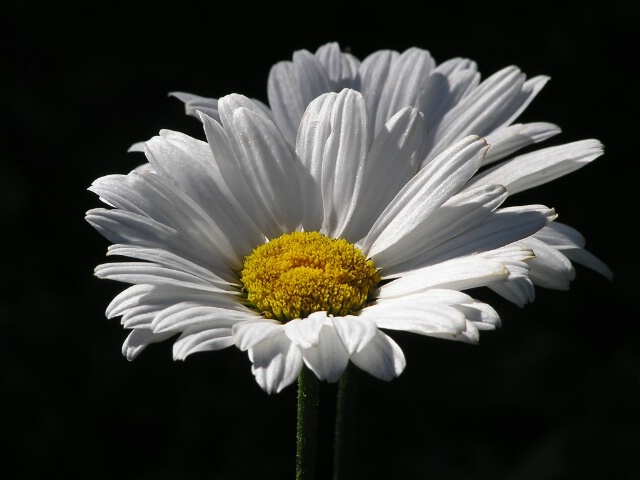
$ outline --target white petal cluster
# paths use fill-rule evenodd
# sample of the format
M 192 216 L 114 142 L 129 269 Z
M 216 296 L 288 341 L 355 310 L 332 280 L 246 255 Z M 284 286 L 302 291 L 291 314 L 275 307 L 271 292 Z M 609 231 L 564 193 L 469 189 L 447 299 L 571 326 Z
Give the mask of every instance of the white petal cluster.
M 121 316 L 124 327 L 132 330 L 123 347 L 123 353 L 132 360 L 148 345 L 178 335 L 173 347 L 174 359 L 183 359 L 192 353 L 235 346 L 248 353 L 257 382 L 266 392 L 277 392 L 294 381 L 304 363 L 321 379 L 337 381 L 349 361 L 380 379 L 388 380 L 402 373 L 406 362 L 400 347 L 380 329 L 397 330 L 474 343 L 480 331 L 496 328 L 500 319 L 493 308 L 461 292 L 472 287 L 516 284 L 529 296 L 529 263 L 534 255 L 526 241 L 555 218 L 555 211 L 541 205 L 501 208 L 508 191 L 500 182 L 470 184 L 486 158 L 488 147 L 485 140 L 472 134 L 455 141 L 428 161 L 424 161 L 427 125 L 424 115 L 412 107 L 401 108 L 378 128 L 364 95 L 350 88 L 336 93 L 326 93 L 312 100 L 302 115 L 296 139 L 291 144 L 262 106 L 238 94 L 222 98 L 216 103 L 217 120 L 200 111 L 207 143 L 176 132 L 164 131 L 143 145 L 149 164 L 126 175 L 110 175 L 96 180 L 90 188 L 109 206 L 88 211 L 87 220 L 113 244 L 107 254 L 129 257 L 133 261 L 109 263 L 96 267 L 96 276 L 133 284 L 113 300 L 107 310 L 107 317 Z M 378 267 L 382 280 L 372 303 L 345 317 L 332 316 L 321 310 L 284 323 L 266 318 L 246 305 L 238 276 L 245 256 L 267 241 L 293 231 L 317 231 L 331 238 L 342 238 L 357 246 Z M 561 228 L 544 237 L 558 249 L 581 253 L 581 241 L 572 231 Z M 350 79 L 341 74 L 343 84 Z
M 337 43 L 329 43 L 320 47 L 315 54 L 305 50 L 296 51 L 291 61 L 281 61 L 272 67 L 268 81 L 269 107 L 261 104 L 261 108 L 271 116 L 289 144 L 295 146 L 298 128 L 307 107 L 315 98 L 327 92 L 337 92 L 344 88 L 352 88 L 362 93 L 369 113 L 372 131 L 377 135 L 383 134 L 390 119 L 405 107 L 413 107 L 425 116 L 419 130 L 408 131 L 408 135 L 421 135 L 425 137 L 424 150 L 411 159 L 410 166 L 424 167 L 452 144 L 471 134 L 483 136 L 491 147 L 483 159 L 483 166 L 496 162 L 500 163 L 470 178 L 465 188 L 482 185 L 503 185 L 510 196 L 548 182 L 582 167 L 602 154 L 602 146 L 598 140 L 588 140 L 542 149 L 521 155 L 513 155 L 520 149 L 548 139 L 561 132 L 559 126 L 543 122 L 513 124 L 548 81 L 548 77 L 540 76 L 529 79 L 515 66 L 506 67 L 482 81 L 475 62 L 456 57 L 438 65 L 427 50 L 411 48 L 401 53 L 389 50 L 377 51 L 361 61 L 349 53 L 343 53 Z M 572 228 L 555 222 L 521 243 L 534 251 L 537 260 L 530 263 L 533 284 L 548 288 L 567 289 L 575 274 L 571 261 L 578 262 L 611 279 L 612 273 L 604 263 L 584 249 L 584 238 Z M 534 299 L 534 290 L 527 284 L 531 280 L 520 277 L 516 282 L 494 288 L 498 293 L 521 306 Z M 175 96 L 184 102 L 188 115 L 202 111 L 215 118 L 219 116 L 217 100 L 176 92 Z M 382 162 L 380 168 L 397 169 L 395 162 Z M 385 203 L 388 198 L 379 198 L 380 203 Z M 381 190 L 379 185 L 372 190 Z

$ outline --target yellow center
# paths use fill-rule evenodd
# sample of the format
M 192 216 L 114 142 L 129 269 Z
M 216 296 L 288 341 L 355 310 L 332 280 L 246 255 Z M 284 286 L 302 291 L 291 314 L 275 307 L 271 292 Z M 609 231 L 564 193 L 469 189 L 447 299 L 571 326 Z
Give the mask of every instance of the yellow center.
M 284 322 L 296 318 L 303 318 L 316 311 L 325 311 L 336 316 L 343 316 L 361 309 L 374 288 L 381 280 L 371 260 L 367 260 L 354 245 L 342 239 L 330 239 L 317 232 L 295 232 L 285 234 L 258 247 L 245 258 L 240 276 L 249 304 L 268 318 L 273 318 Z

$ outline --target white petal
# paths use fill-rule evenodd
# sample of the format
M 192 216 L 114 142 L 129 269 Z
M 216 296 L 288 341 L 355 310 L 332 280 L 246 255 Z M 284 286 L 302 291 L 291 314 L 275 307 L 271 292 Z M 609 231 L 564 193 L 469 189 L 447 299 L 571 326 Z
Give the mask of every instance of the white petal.
M 548 288 L 563 290 L 569 289 L 569 282 L 575 278 L 575 272 L 570 261 L 557 250 L 549 246 L 543 242 L 532 237 L 529 237 L 518 242 L 525 245 L 531 249 L 535 255 L 535 258 L 528 262 L 530 267 L 530 276 L 534 284 Z
M 246 309 L 246 311 L 239 311 L 235 309 L 213 306 L 206 306 L 200 305 L 194 302 L 180 302 L 167 308 L 157 315 L 152 322 L 151 327 L 155 333 L 167 331 L 183 331 L 189 328 L 204 324 L 221 328 L 229 328 L 240 322 L 256 319 L 257 314 Z
M 585 247 L 585 239 L 578 231 L 571 227 L 556 221 L 549 224 L 534 234 L 535 238 L 542 241 L 551 246 L 560 250 L 568 249 L 581 248 Z
M 128 154 L 129 153 L 138 152 L 144 153 L 144 150 L 145 142 L 137 142 L 133 144 L 127 149 Z
M 527 205 L 529 206 L 503 208 L 494 212 L 481 223 L 473 228 L 435 247 L 428 252 L 429 258 L 428 262 L 433 263 L 501 247 L 531 235 L 556 218 L 555 210 L 541 205 Z
M 454 307 L 464 314 L 465 317 L 468 321 L 473 322 L 476 327 L 481 330 L 490 329 L 495 329 L 495 327 L 500 326 L 501 322 L 499 315 L 491 306 L 482 302 L 474 301 L 470 303 L 462 305 L 454 305 Z
M 211 271 L 170 252 L 160 249 L 151 248 L 136 246 L 130 246 L 118 244 L 109 246 L 107 256 L 124 256 L 155 263 L 155 264 L 188 274 L 196 276 L 209 283 L 224 287 L 230 283 Z
M 504 298 L 522 308 L 526 304 L 532 302 L 535 298 L 535 290 L 531 279 L 527 277 L 520 277 L 513 280 L 505 281 L 488 285 L 489 288 Z
M 208 144 L 180 133 L 163 130 L 160 137 L 155 137 L 146 144 L 147 155 L 155 171 L 169 181 L 174 183 L 203 209 L 223 234 L 218 234 L 229 244 L 226 248 L 235 250 L 237 256 L 241 258 L 248 254 L 260 239 L 260 233 L 238 204 L 222 176 Z
M 395 114 L 378 133 L 370 150 L 364 174 L 363 189 L 356 205 L 356 210 L 348 226 L 347 237 L 360 239 L 368 232 L 376 218 L 380 215 L 394 197 L 417 172 L 424 144 L 425 130 L 423 115 L 415 109 L 408 107 Z
M 110 303 L 105 312 L 107 318 L 112 318 L 121 315 L 129 309 L 138 305 L 141 299 L 145 297 L 153 288 L 151 285 L 133 285 L 116 296 Z
M 561 132 L 560 128 L 553 124 L 541 122 L 521 124 L 511 125 L 505 128 L 499 129 L 489 134 L 485 138 L 490 148 L 485 158 L 484 165 L 497 161 L 526 146 L 543 141 Z
M 470 134 L 485 135 L 501 124 L 502 117 L 508 111 L 512 101 L 522 89 L 524 82 L 524 75 L 515 67 L 507 67 L 489 77 L 470 93 L 447 113 L 436 129 L 431 131 L 427 138 L 427 145 L 430 151 L 426 158 L 427 162 L 449 145 L 464 136 Z
M 233 109 L 230 119 L 226 119 L 223 108 L 228 101 L 236 103 L 236 95 L 228 100 L 226 96 L 221 99 L 221 113 L 224 127 L 234 132 L 230 136 L 232 148 L 235 150 L 237 163 L 232 170 L 220 168 L 227 183 L 234 180 L 230 179 L 230 175 L 242 175 L 247 189 L 241 192 L 233 191 L 237 198 L 241 199 L 243 207 L 268 238 L 274 238 L 285 232 L 296 230 L 300 225 L 302 217 L 301 198 L 294 162 L 289 148 L 273 123 L 264 115 L 244 107 Z M 252 208 L 251 213 L 246 210 Z
M 307 349 L 317 345 L 319 338 L 320 330 L 324 322 L 327 317 L 326 312 L 314 312 L 304 319 L 294 319 L 288 322 L 284 326 L 284 331 L 291 341 L 303 349 Z
M 375 133 L 383 127 L 387 120 L 403 108 L 408 106 L 418 107 L 429 75 L 435 66 L 435 62 L 428 51 L 416 48 L 410 48 L 398 56 L 391 66 L 390 71 L 380 96 L 379 103 L 376 114 Z
M 213 351 L 226 348 L 234 344 L 234 339 L 231 333 L 231 328 L 209 328 L 203 330 L 198 328 L 186 329 L 173 345 L 173 356 L 174 360 L 183 360 L 189 355 L 193 353 L 207 351 Z
M 319 332 L 319 341 L 315 346 L 303 350 L 302 353 L 305 364 L 309 367 L 320 380 L 326 380 L 330 382 L 335 382 L 340 378 L 346 367 L 349 359 L 349 355 L 338 335 L 332 325 L 324 325 Z
M 425 91 L 418 107 L 423 112 L 427 113 L 427 133 L 436 130 L 439 124 L 449 110 L 457 105 L 465 95 L 475 88 L 479 82 L 480 76 L 477 70 L 477 64 L 467 59 L 455 58 L 438 65 L 432 72 L 425 87 Z
M 371 119 L 375 119 L 383 90 L 391 68 L 400 53 L 389 50 L 381 50 L 375 52 L 364 59 L 358 70 L 361 81 L 361 91 L 365 98 L 368 111 Z
M 230 265 L 239 264 L 238 254 L 234 250 L 227 235 L 195 201 L 183 192 L 173 183 L 153 173 L 140 173 L 135 171 L 126 176 L 109 176 L 96 180 L 90 189 L 107 199 L 110 204 L 123 211 L 106 214 L 112 223 L 118 217 L 122 232 L 121 237 L 129 236 L 130 240 L 113 242 L 149 246 L 154 243 L 189 259 L 197 257 L 202 265 L 213 266 L 219 270 L 225 270 Z M 161 224 L 174 230 L 169 231 L 156 223 Z M 108 239 L 119 235 L 115 232 L 107 237 Z M 99 212 L 93 209 L 87 215 Z M 147 216 L 151 221 L 138 217 Z M 104 229 L 109 230 L 105 225 L 99 225 Z
M 161 287 L 149 285 L 137 285 L 126 290 L 114 300 L 107 310 L 108 316 L 122 315 L 121 322 L 125 328 L 140 328 L 153 329 L 155 322 L 169 312 L 176 312 L 194 307 L 212 307 L 217 309 L 225 307 L 235 312 L 234 317 L 243 312 L 248 318 L 256 315 L 241 305 L 236 297 L 227 293 L 214 293 L 183 288 L 167 287 Z M 142 295 L 134 295 L 134 289 L 141 291 Z
M 135 284 L 147 284 L 161 286 L 182 287 L 221 293 L 232 291 L 232 285 L 214 284 L 189 273 L 182 272 L 169 268 L 150 263 L 134 262 L 120 262 L 118 263 L 103 264 L 96 267 L 94 272 L 97 277 Z
M 453 145 L 415 175 L 397 195 L 376 221 L 363 243 L 363 251 L 372 256 L 394 244 L 401 238 L 408 234 L 424 221 L 454 194 L 477 170 L 488 147 L 482 138 L 470 136 Z
M 354 77 L 357 70 L 357 62 L 355 66 L 351 62 L 354 57 L 350 58 L 342 53 L 337 42 L 334 42 L 323 45 L 316 51 L 315 55 L 324 67 L 330 82 L 332 91 L 339 91 L 345 88 L 353 88 Z
M 307 50 L 300 50 L 293 53 L 293 63 L 296 68 L 296 76 L 298 83 L 298 88 L 301 93 L 303 104 L 305 107 L 314 99 L 320 95 L 332 91 L 331 83 L 324 66 L 318 58 Z
M 477 344 L 479 341 L 479 331 L 477 325 L 473 322 L 467 320 L 465 331 L 460 335 L 454 338 L 455 340 L 462 341 L 466 343 Z
M 526 107 L 537 94 L 547 81 L 548 77 L 536 77 L 524 82 L 524 75 L 514 66 L 505 68 L 491 76 L 461 100 L 459 104 L 448 112 L 443 120 L 427 139 L 427 145 L 431 150 L 426 159 L 427 161 L 456 139 L 472 133 L 484 136 L 501 127 L 510 124 Z
M 352 90 L 344 90 L 337 95 L 332 107 L 330 116 L 319 120 L 329 122 L 331 131 L 326 141 L 323 153 L 321 180 L 321 185 L 324 208 L 324 220 L 321 232 L 331 238 L 339 238 L 352 217 L 362 186 L 365 164 L 370 146 L 369 128 L 366 109 L 362 95 Z
M 156 193 L 152 199 L 170 221 L 170 225 L 174 227 L 185 235 L 185 238 L 195 243 L 194 247 L 198 246 L 209 252 L 210 256 L 224 258 L 228 265 L 240 266 L 240 259 L 232 246 L 232 239 L 227 238 L 227 232 L 223 231 L 220 225 L 215 222 L 201 206 L 183 191 L 175 187 L 173 182 L 166 177 L 152 174 L 142 175 L 138 175 Z M 151 142 L 147 142 L 145 152 L 150 161 L 153 157 L 153 148 Z M 153 167 L 159 169 L 159 163 Z M 190 164 L 185 169 L 191 168 Z
M 386 275 L 391 275 L 423 266 L 428 257 L 427 253 L 432 249 L 456 236 L 481 224 L 507 197 L 507 193 L 504 187 L 496 185 L 487 185 L 455 195 L 446 202 L 429 217 L 428 221 L 423 222 L 412 231 L 383 251 L 375 255 L 374 259 L 377 266 L 384 269 Z
M 503 184 L 508 190 L 510 195 L 546 183 L 578 169 L 602 155 L 604 149 L 598 140 L 584 140 L 559 146 L 539 150 L 513 158 L 486 171 L 476 176 L 467 184 L 467 188 L 479 184 Z
M 316 56 L 305 50 L 294 51 L 293 62 L 280 62 L 273 66 L 269 75 L 267 87 L 268 97 L 273 113 L 276 122 L 288 143 L 294 145 L 299 124 L 307 105 L 315 98 L 325 93 L 333 91 L 332 83 L 328 76 L 324 66 Z
M 369 343 L 365 349 L 351 356 L 351 361 L 357 366 L 377 378 L 388 381 L 400 375 L 404 369 L 406 365 L 404 354 L 398 345 L 390 338 L 379 330 L 377 336 Z
M 104 209 L 95 209 L 87 212 L 86 220 L 105 237 L 115 244 L 124 244 L 140 246 L 142 248 L 155 248 L 170 251 L 187 261 L 191 260 L 203 265 L 213 273 L 228 283 L 233 281 L 236 276 L 222 258 L 208 258 L 204 251 L 194 248 L 188 241 L 181 232 L 141 215 L 117 209 L 108 210 Z
M 332 132 L 332 124 L 328 120 L 337 98 L 336 94 L 331 93 L 320 96 L 310 103 L 302 119 L 297 137 L 295 150 L 305 170 L 311 179 L 304 191 L 305 207 L 303 227 L 307 231 L 320 231 L 324 217 L 324 211 L 321 184 L 323 162 L 328 139 Z
M 283 325 L 276 320 L 260 319 L 261 320 L 248 321 L 233 325 L 233 334 L 236 340 L 236 346 L 243 351 L 251 348 L 259 343 L 264 341 L 283 332 Z
M 561 251 L 565 256 L 571 260 L 587 267 L 599 273 L 609 280 L 613 280 L 613 272 L 604 262 L 588 251 L 583 249 L 567 249 Z
M 509 275 L 506 281 L 489 285 L 490 288 L 508 300 L 520 306 L 533 301 L 535 297 L 534 287 L 531 278 L 531 264 L 535 257 L 534 253 L 520 240 L 519 242 L 512 244 L 490 251 L 480 253 L 477 255 L 486 258 L 501 261 L 509 271 Z
M 284 388 L 292 383 L 297 379 L 303 364 L 302 355 L 300 351 L 287 337 L 283 332 L 256 345 L 249 350 L 249 357 L 253 363 L 252 370 L 258 384 L 268 393 L 280 392 Z
M 402 297 L 372 305 L 363 310 L 361 317 L 373 320 L 379 328 L 406 331 L 426 335 L 437 333 L 443 333 L 455 335 L 463 331 L 465 326 L 465 317 L 462 312 L 450 306 L 442 304 L 436 304 L 425 300 L 416 295 L 412 302 Z
M 275 122 L 281 130 L 284 137 L 290 145 L 294 145 L 295 143 L 299 125 L 306 107 L 304 100 L 298 89 L 298 82 L 296 74 L 296 68 L 291 61 L 281 61 L 272 66 L 268 77 L 267 88 L 269 103 L 273 111 Z
M 214 293 L 206 291 L 172 287 L 161 287 L 144 284 L 132 286 L 124 291 L 113 300 L 107 309 L 108 319 L 123 314 L 123 322 L 136 313 L 130 313 L 142 307 L 150 307 L 157 312 L 161 311 L 171 305 L 182 302 L 191 302 L 205 306 L 228 306 L 239 311 L 246 311 L 246 307 L 240 304 L 236 294 L 232 292 Z M 150 324 L 145 328 L 151 328 Z
M 150 330 L 144 329 L 134 329 L 129 335 L 125 341 L 122 348 L 122 354 L 129 360 L 135 359 L 148 345 L 166 340 L 175 334 L 175 332 L 168 332 L 156 334 Z
M 185 113 L 200 119 L 198 112 L 201 112 L 214 119 L 220 121 L 218 109 L 218 99 L 203 97 L 184 92 L 179 92 L 170 92 L 169 95 L 177 98 L 185 104 Z
M 474 256 L 457 258 L 410 272 L 382 286 L 379 293 L 379 298 L 402 296 L 427 290 L 433 288 L 462 290 L 475 287 L 487 285 L 497 281 L 505 280 L 509 274 L 508 270 L 503 263 Z
M 361 351 L 371 341 L 377 336 L 377 325 L 370 319 L 350 315 L 345 317 L 332 317 L 331 320 L 335 329 L 349 354 L 352 354 Z
M 585 245 L 585 239 L 578 231 L 571 227 L 557 222 L 553 222 L 534 234 L 533 237 L 560 251 L 569 259 L 590 268 L 611 280 L 613 276 L 613 272 L 606 264 L 589 252 L 583 249 Z
M 491 329 L 500 325 L 500 319 L 497 313 L 490 305 L 480 302 L 461 292 L 455 290 L 434 289 L 414 294 L 393 298 L 383 298 L 377 299 L 376 304 L 363 310 L 360 316 L 374 316 L 382 318 L 383 322 L 388 321 L 379 313 L 383 313 L 382 305 L 386 309 L 391 308 L 391 317 L 398 316 L 397 312 L 406 309 L 412 310 L 429 309 L 435 309 L 437 318 L 441 317 L 449 327 L 450 332 L 462 331 L 466 326 L 457 314 L 451 312 L 446 308 L 451 307 L 463 314 L 465 319 L 482 325 L 475 325 L 480 328 Z M 434 319 L 426 319 L 422 316 L 418 316 L 418 322 L 431 321 Z M 385 326 L 382 322 L 377 321 L 379 328 L 394 328 Z M 438 326 L 437 322 L 432 327 Z M 432 332 L 437 331 L 431 328 Z

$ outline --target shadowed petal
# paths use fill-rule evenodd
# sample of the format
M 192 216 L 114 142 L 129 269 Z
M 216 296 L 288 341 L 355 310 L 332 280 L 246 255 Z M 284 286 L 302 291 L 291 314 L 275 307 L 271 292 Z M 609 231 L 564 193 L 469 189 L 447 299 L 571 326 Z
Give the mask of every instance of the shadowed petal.
M 353 354 L 350 359 L 355 365 L 364 370 L 373 376 L 382 380 L 388 381 L 400 375 L 404 369 L 406 365 L 404 354 L 398 345 L 390 338 L 379 330 L 377 336 L 360 352 Z
M 270 394 L 279 392 L 284 388 L 294 382 L 298 376 L 303 364 L 302 355 L 300 351 L 287 337 L 283 332 L 277 335 L 267 339 L 249 349 L 249 357 L 252 362 L 252 372 L 261 388 Z

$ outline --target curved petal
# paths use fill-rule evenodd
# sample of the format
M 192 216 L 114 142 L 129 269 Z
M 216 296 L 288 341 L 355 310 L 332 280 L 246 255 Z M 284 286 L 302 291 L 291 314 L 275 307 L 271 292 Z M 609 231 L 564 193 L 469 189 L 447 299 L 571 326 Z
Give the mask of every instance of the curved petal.
M 175 332 L 153 333 L 151 330 L 140 328 L 139 329 L 135 329 L 129 334 L 122 347 L 122 354 L 129 360 L 133 360 L 149 345 L 163 341 L 175 335 Z
M 303 364 L 302 355 L 298 347 L 293 344 L 284 333 L 280 334 L 267 339 L 249 349 L 249 357 L 253 364 L 252 371 L 257 382 L 263 390 L 270 394 L 279 392 L 284 388 L 292 383 L 297 379 Z
M 174 360 L 184 360 L 187 356 L 197 352 L 220 350 L 234 345 L 234 339 L 231 333 L 231 328 L 216 328 L 197 326 L 185 330 L 173 345 L 173 356 Z
M 225 129 L 211 119 L 203 118 L 206 134 L 222 176 L 243 210 L 259 228 L 263 235 L 273 238 L 287 231 L 292 231 L 299 227 L 302 219 L 301 194 L 297 180 L 297 171 L 289 148 L 269 118 L 255 106 L 248 108 L 243 106 L 235 108 L 237 104 L 247 105 L 248 100 L 236 95 L 221 98 L 220 102 L 221 114 Z
M 533 237 L 562 252 L 562 254 L 571 260 L 581 264 L 599 273 L 610 280 L 613 278 L 613 273 L 607 265 L 588 251 L 583 249 L 585 245 L 585 239 L 578 231 L 571 227 L 558 222 L 553 222 L 534 234 Z
M 320 330 L 327 317 L 326 312 L 315 312 L 303 319 L 294 319 L 288 322 L 284 326 L 284 332 L 291 341 L 302 349 L 307 349 L 317 345 L 319 341 Z
M 406 106 L 418 107 L 430 74 L 435 66 L 435 62 L 428 51 L 417 48 L 410 48 L 395 58 L 391 66 L 379 99 L 375 120 L 375 132 L 379 131 L 391 117 Z
M 461 58 L 453 58 L 437 66 L 431 74 L 425 87 L 425 91 L 418 107 L 421 111 L 427 114 L 427 132 L 435 131 L 449 110 L 456 106 L 470 91 L 477 87 L 480 77 L 475 62 Z
M 342 53 L 337 42 L 332 42 L 319 47 L 315 55 L 323 66 L 331 85 L 331 91 L 339 91 L 345 88 L 353 88 L 355 77 L 359 63 L 355 57 Z
M 319 342 L 314 346 L 303 350 L 302 353 L 305 364 L 309 367 L 320 380 L 326 380 L 330 382 L 335 382 L 340 378 L 346 367 L 349 359 L 349 355 L 333 326 L 329 325 L 323 325 L 319 333 Z
M 236 256 L 241 258 L 248 254 L 260 239 L 260 232 L 238 204 L 225 182 L 215 161 L 210 146 L 206 143 L 177 132 L 162 130 L 160 137 L 155 137 L 146 143 L 146 153 L 150 163 L 157 174 L 174 183 L 203 209 L 228 240 L 228 249 L 234 249 Z
M 482 138 L 470 136 L 453 145 L 416 174 L 396 196 L 376 221 L 363 242 L 363 251 L 368 255 L 373 256 L 394 244 L 421 224 L 464 185 L 477 170 L 488 147 Z
M 427 252 L 457 236 L 462 232 L 470 230 L 480 225 L 507 197 L 506 188 L 496 185 L 479 187 L 453 196 L 429 217 L 427 221 L 421 223 L 413 230 L 383 251 L 375 255 L 374 259 L 378 267 L 384 269 L 385 275 L 392 275 L 417 268 L 423 265 L 428 259 Z
M 427 263 L 430 264 L 475 253 L 496 249 L 527 237 L 539 230 L 557 217 L 555 210 L 541 205 L 529 205 L 518 207 L 511 207 L 500 209 L 494 212 L 479 224 L 470 229 L 431 249 L 428 253 Z
M 237 323 L 245 321 L 255 320 L 258 315 L 254 312 L 248 310 L 244 311 L 240 311 L 220 306 L 211 306 L 201 305 L 194 302 L 181 302 L 172 305 L 161 312 L 156 316 L 151 324 L 151 327 L 155 333 L 167 331 L 184 331 L 190 328 L 205 324 L 212 326 L 223 328 L 230 328 Z
M 373 321 L 365 317 L 355 316 L 350 315 L 345 317 L 331 317 L 331 321 L 338 335 L 343 343 L 349 355 L 360 351 L 367 346 L 369 342 L 373 340 L 377 333 L 377 326 Z
M 203 97 L 188 93 L 175 91 L 168 94 L 174 97 L 181 101 L 185 104 L 185 113 L 196 118 L 200 119 L 199 111 L 220 122 L 220 118 L 218 110 L 218 99 Z
M 526 304 L 534 301 L 535 297 L 535 291 L 533 283 L 529 277 L 520 277 L 513 280 L 490 284 L 488 288 L 504 298 L 522 308 Z
M 411 107 L 407 107 L 393 116 L 377 134 L 369 152 L 364 174 L 363 185 L 366 186 L 359 197 L 356 206 L 356 210 L 344 234 L 350 238 L 360 239 L 365 235 L 372 225 L 395 196 L 417 172 L 424 144 L 425 130 L 423 115 Z
M 162 249 L 150 248 L 138 246 L 132 246 L 117 244 L 113 244 L 108 249 L 107 256 L 124 256 L 155 263 L 155 264 L 198 277 L 207 282 L 221 286 L 227 286 L 229 283 L 211 271 L 193 262 L 187 260 L 177 255 Z
M 247 321 L 233 325 L 233 334 L 235 338 L 237 347 L 241 350 L 247 350 L 262 342 L 282 333 L 284 328 L 282 324 L 275 320 L 260 319 L 260 320 Z
M 234 192 L 236 198 L 241 195 L 246 205 L 252 205 L 256 209 L 252 216 L 253 221 L 260 226 L 262 232 L 269 238 L 274 238 L 285 232 L 289 232 L 298 229 L 302 220 L 301 195 L 297 178 L 297 171 L 289 148 L 273 123 L 266 116 L 244 107 L 240 107 L 233 110 L 231 118 L 228 122 L 233 133 L 231 145 L 235 149 L 237 164 L 236 174 L 242 175 L 247 187 L 243 192 Z M 231 172 L 220 169 L 226 181 Z M 225 96 L 221 101 L 221 112 L 227 100 Z M 223 125 L 228 129 L 227 124 L 223 115 Z
M 426 301 L 415 294 L 413 301 L 405 301 L 404 297 L 396 298 L 368 307 L 362 311 L 361 317 L 372 319 L 379 328 L 405 331 L 425 335 L 430 335 L 435 333 L 456 335 L 465 330 L 465 315 L 457 309 L 444 304 L 437 304 Z
M 301 123 L 295 144 L 295 151 L 299 158 L 301 164 L 312 179 L 304 192 L 305 200 L 305 210 L 303 221 L 303 226 L 306 231 L 320 231 L 324 217 L 323 195 L 321 187 L 324 156 L 328 138 L 332 133 L 332 127 L 331 122 L 327 121 L 337 98 L 337 94 L 329 93 L 319 97 L 309 104 Z
M 221 283 L 215 284 L 189 273 L 181 272 L 174 269 L 151 263 L 135 262 L 121 262 L 98 265 L 93 272 L 98 278 L 102 278 L 114 280 L 126 283 L 176 287 L 182 287 L 220 293 L 232 291 L 233 287 L 229 284 Z
M 448 112 L 436 129 L 431 132 L 427 139 L 427 145 L 430 150 L 425 160 L 427 162 L 455 140 L 471 133 L 484 136 L 501 127 L 509 124 L 522 112 L 548 80 L 548 77 L 536 77 L 526 81 L 524 76 L 517 67 L 512 66 L 503 69 L 488 78 L 461 100 L 459 104 Z
M 398 297 L 423 291 L 434 288 L 463 290 L 480 286 L 488 285 L 495 282 L 502 281 L 508 278 L 509 272 L 502 262 L 486 259 L 476 256 L 468 256 L 454 259 L 434 265 L 421 268 L 408 273 L 384 285 L 380 289 L 378 297 Z
M 366 57 L 360 65 L 358 71 L 360 77 L 361 87 L 361 91 L 365 99 L 368 111 L 371 119 L 376 119 L 381 96 L 392 66 L 398 57 L 400 53 L 389 50 L 380 50 Z
M 325 142 L 322 159 L 321 186 L 324 209 L 324 218 L 321 232 L 331 238 L 340 237 L 352 218 L 357 200 L 360 194 L 367 155 L 370 147 L 369 128 L 366 109 L 362 95 L 352 90 L 344 90 L 336 96 L 330 114 L 319 120 L 329 123 L 330 133 Z
M 532 250 L 535 255 L 533 259 L 528 262 L 530 269 L 530 277 L 534 284 L 547 288 L 562 290 L 569 290 L 569 282 L 575 278 L 575 271 L 568 258 L 563 255 L 557 250 L 549 246 L 545 243 L 532 237 L 518 241 Z
M 499 129 L 487 135 L 485 138 L 490 148 L 485 158 L 484 165 L 487 165 L 503 158 L 526 146 L 543 141 L 561 132 L 560 128 L 554 124 L 542 122 L 522 124 L 514 124 L 504 128 Z
M 406 361 L 403 353 L 399 346 L 390 338 L 379 330 L 377 336 L 361 351 L 352 355 L 350 359 L 355 365 L 364 370 L 373 376 L 382 380 L 388 381 L 400 375 L 406 366 Z
M 513 158 L 477 175 L 467 184 L 467 188 L 480 184 L 503 184 L 508 190 L 510 195 L 544 184 L 576 170 L 589 163 L 603 154 L 603 145 L 598 141 L 593 139 L 575 142 L 563 145 L 539 150 Z
M 304 112 L 308 104 L 317 97 L 332 90 L 331 82 L 322 63 L 316 56 L 305 50 L 295 51 L 293 57 L 293 62 L 279 62 L 272 67 L 268 77 L 267 88 L 268 97 L 275 121 L 289 145 L 295 145 L 298 128 Z

